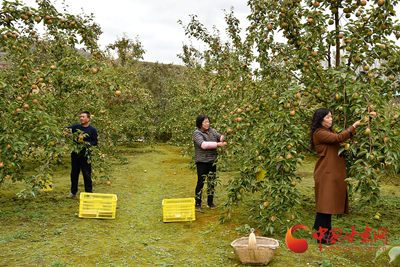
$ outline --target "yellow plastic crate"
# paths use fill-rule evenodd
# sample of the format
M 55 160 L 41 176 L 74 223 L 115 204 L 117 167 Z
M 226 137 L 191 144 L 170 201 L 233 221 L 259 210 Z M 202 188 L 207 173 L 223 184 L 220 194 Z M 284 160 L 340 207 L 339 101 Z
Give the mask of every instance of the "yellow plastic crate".
M 183 198 L 181 199 L 165 199 L 162 201 L 163 209 L 163 222 L 167 222 L 188 221 L 194 221 L 195 219 L 195 199 L 193 198 Z
M 117 195 L 113 194 L 84 193 L 80 193 L 79 217 L 84 218 L 89 218 L 110 219 L 115 219 L 117 200 Z

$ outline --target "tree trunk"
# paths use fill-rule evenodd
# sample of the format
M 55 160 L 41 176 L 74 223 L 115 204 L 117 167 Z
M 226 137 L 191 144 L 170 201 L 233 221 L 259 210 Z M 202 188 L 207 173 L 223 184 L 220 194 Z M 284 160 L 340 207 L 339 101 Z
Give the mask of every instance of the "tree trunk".
M 339 2 L 336 7 L 337 8 L 337 12 L 335 14 L 335 19 L 336 37 L 336 62 L 335 66 L 338 67 L 340 64 L 340 47 L 339 30 L 339 11 L 338 13 L 339 7 Z

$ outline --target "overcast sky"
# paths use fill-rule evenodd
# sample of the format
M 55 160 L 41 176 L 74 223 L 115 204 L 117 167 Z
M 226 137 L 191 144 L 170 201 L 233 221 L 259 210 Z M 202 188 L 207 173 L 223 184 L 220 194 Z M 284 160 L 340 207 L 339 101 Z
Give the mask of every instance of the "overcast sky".
M 86 14 L 94 13 L 95 21 L 100 24 L 103 33 L 100 37 L 99 41 L 100 47 L 104 49 L 106 45 L 114 42 L 118 37 L 122 37 L 124 32 L 133 40 L 137 35 L 147 53 L 144 54 L 144 61 L 167 63 L 181 64 L 181 60 L 176 55 L 181 53 L 183 43 L 190 44 L 189 39 L 185 37 L 184 29 L 176 21 L 181 20 L 185 26 L 190 20 L 189 15 L 193 14 L 197 15 L 199 19 L 211 33 L 214 24 L 223 34 L 226 27 L 224 20 L 224 9 L 228 11 L 233 6 L 237 17 L 240 21 L 243 29 L 248 26 L 246 18 L 250 11 L 247 5 L 247 0 L 204 0 L 200 1 L 186 0 L 117 0 L 113 1 L 95 0 L 66 0 L 68 6 L 68 12 L 75 15 L 81 13 L 82 7 Z M 33 0 L 23 0 L 23 2 L 33 7 L 37 8 L 37 3 Z M 60 0 L 56 6 L 59 12 L 63 11 Z M 197 49 L 202 48 L 200 44 L 193 43 Z
M 133 40 L 137 35 L 146 51 L 144 55 L 144 61 L 167 63 L 181 64 L 181 60 L 176 56 L 182 52 L 182 44 L 190 44 L 189 39 L 185 36 L 183 27 L 177 23 L 178 19 L 182 21 L 185 26 L 191 21 L 189 15 L 193 14 L 197 15 L 200 22 L 212 33 L 214 24 L 221 32 L 222 40 L 226 40 L 225 36 L 224 8 L 228 13 L 230 8 L 234 6 L 234 12 L 241 23 L 240 28 L 245 29 L 249 24 L 246 18 L 250 11 L 247 5 L 247 0 L 204 0 L 200 1 L 186 0 L 117 0 L 113 1 L 95 0 L 66 0 L 68 6 L 68 12 L 75 15 L 80 14 L 83 9 L 86 14 L 94 13 L 95 21 L 100 24 L 103 32 L 99 40 L 100 47 L 104 49 L 106 45 L 114 42 L 118 37 L 122 37 L 124 33 Z M 26 4 L 37 8 L 36 0 L 23 0 Z M 56 6 L 59 11 L 63 11 L 61 3 L 63 1 L 58 0 Z M 198 43 L 193 43 L 196 48 L 202 50 L 204 45 Z M 400 14 L 399 6 L 396 6 L 397 16 Z M 240 32 L 244 35 L 244 31 Z

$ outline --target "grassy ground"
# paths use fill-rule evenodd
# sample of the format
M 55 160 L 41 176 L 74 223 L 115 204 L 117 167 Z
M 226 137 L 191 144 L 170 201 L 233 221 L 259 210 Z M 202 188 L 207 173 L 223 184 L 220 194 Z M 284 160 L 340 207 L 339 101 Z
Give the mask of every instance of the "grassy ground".
M 236 210 L 234 218 L 225 224 L 217 224 L 220 214 L 218 210 L 210 210 L 204 207 L 205 213 L 196 213 L 196 220 L 192 222 L 162 223 L 162 199 L 193 197 L 196 180 L 196 174 L 188 168 L 190 159 L 180 157 L 179 148 L 163 145 L 152 148 L 143 144 L 121 148 L 130 164 L 115 164 L 110 186 L 103 181 L 95 181 L 94 186 L 95 193 L 114 193 L 118 195 L 116 220 L 81 219 L 77 216 L 79 208 L 79 199 L 70 200 L 65 198 L 69 191 L 69 161 L 65 159 L 65 164 L 58 167 L 53 179 L 54 190 L 29 199 L 18 199 L 15 194 L 23 187 L 19 184 L 13 184 L 0 190 L 0 266 L 242 266 L 230 245 L 231 241 L 248 235 L 249 226 L 254 227 L 259 224 L 247 219 L 251 215 L 250 204 L 254 199 L 250 195 Z M 306 239 L 309 244 L 308 250 L 302 254 L 293 253 L 286 247 L 283 236 L 277 233 L 271 237 L 279 240 L 280 244 L 269 266 L 318 266 L 317 262 L 339 266 L 388 266 L 388 256 L 372 263 L 375 251 L 343 251 L 346 247 L 375 247 L 380 245 L 380 241 L 373 242 L 374 231 L 386 227 L 388 234 L 388 244 L 400 244 L 400 235 L 398 226 L 400 211 L 400 201 L 398 197 L 398 177 L 382 187 L 382 202 L 375 207 L 370 207 L 364 212 L 358 212 L 354 201 L 350 201 L 351 215 L 333 219 L 333 225 L 341 229 L 344 235 L 354 225 L 359 235 L 365 231 L 366 224 L 373 229 L 370 233 L 372 237 L 372 245 L 361 245 L 361 236 L 355 236 L 353 244 L 346 241 L 341 245 L 331 246 L 342 251 L 327 251 L 323 246 L 321 252 L 315 240 L 303 230 L 297 230 L 294 237 Z M 315 213 L 312 172 L 315 162 L 315 158 L 307 158 L 299 171 L 299 175 L 306 178 L 298 186 L 301 193 L 301 204 L 298 208 L 303 215 L 302 223 L 311 229 Z M 216 204 L 221 203 L 224 197 L 223 187 L 234 173 L 223 172 L 219 174 L 223 185 L 219 187 Z M 376 212 L 381 213 L 381 221 L 372 219 Z M 84 189 L 81 182 L 80 190 Z

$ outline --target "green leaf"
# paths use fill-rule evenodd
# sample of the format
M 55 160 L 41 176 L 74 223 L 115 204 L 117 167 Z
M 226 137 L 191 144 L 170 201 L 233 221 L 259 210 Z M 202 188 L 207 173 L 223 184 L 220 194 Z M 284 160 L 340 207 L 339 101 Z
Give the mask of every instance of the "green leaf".
M 395 265 L 400 263 L 400 246 L 396 246 L 398 247 L 394 247 L 391 249 L 390 250 L 388 254 L 390 258 L 390 261 L 388 262 L 395 264 Z
M 358 160 L 353 163 L 356 164 L 363 162 L 363 159 L 358 159 Z
M 387 255 L 392 247 L 393 246 L 384 246 L 379 248 L 381 249 L 377 251 L 376 254 L 374 261 L 383 255 Z
M 368 151 L 361 151 L 363 152 L 359 152 L 357 155 L 357 156 L 361 156 L 368 153 Z

